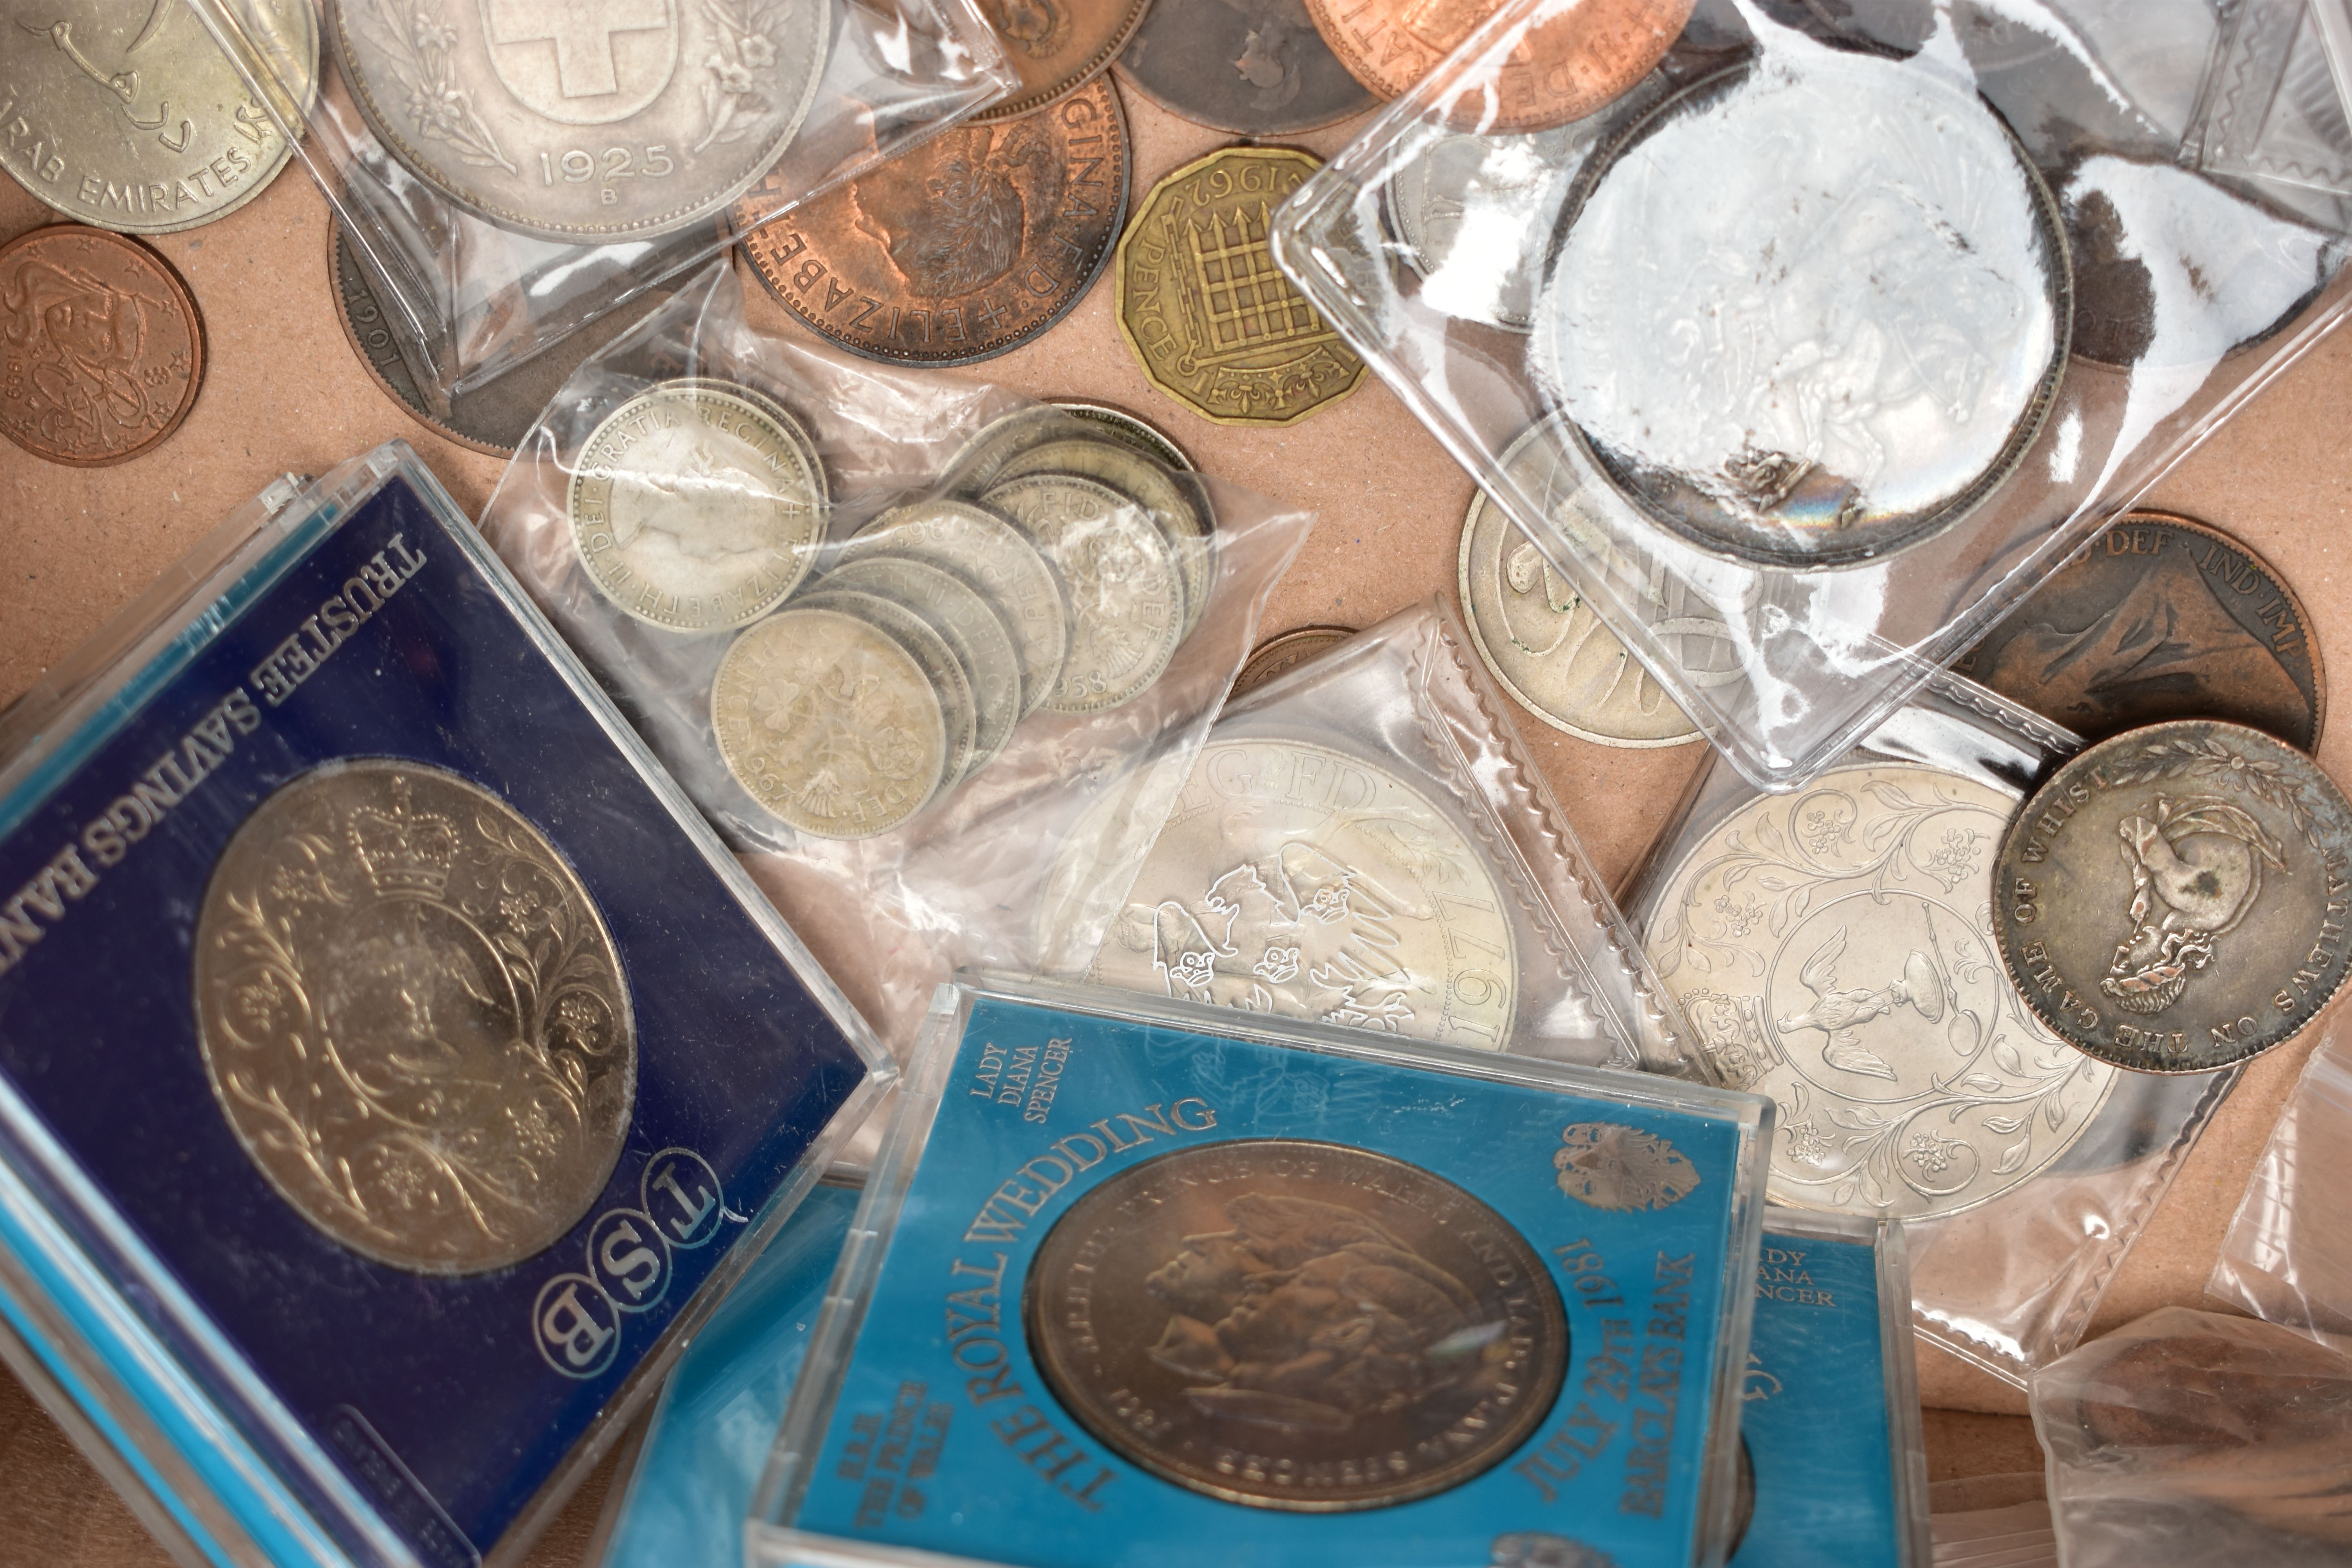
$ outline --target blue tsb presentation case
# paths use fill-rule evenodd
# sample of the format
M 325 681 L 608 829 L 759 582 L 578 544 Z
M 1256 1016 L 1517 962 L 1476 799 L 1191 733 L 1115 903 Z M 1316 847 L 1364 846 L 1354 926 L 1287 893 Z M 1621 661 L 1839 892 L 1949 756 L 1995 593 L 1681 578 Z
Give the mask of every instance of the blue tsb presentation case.
M 867 1030 L 410 451 L 395 442 L 310 483 L 280 480 L 0 721 L 0 1348 L 156 1530 L 191 1561 L 463 1564 L 512 1561 L 649 1390 L 688 1331 L 797 1204 L 890 1075 Z M 404 1258 L 385 1215 L 446 1213 L 453 1251 Z M 297 799 L 333 799 L 357 769 L 384 782 L 369 807 L 278 809 Z

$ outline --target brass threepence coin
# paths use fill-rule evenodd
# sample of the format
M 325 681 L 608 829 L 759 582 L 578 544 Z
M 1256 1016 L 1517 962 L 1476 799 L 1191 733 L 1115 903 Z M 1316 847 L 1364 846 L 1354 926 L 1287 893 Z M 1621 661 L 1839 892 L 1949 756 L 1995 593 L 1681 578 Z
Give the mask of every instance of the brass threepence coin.
M 941 709 L 947 740 L 947 759 L 940 787 L 947 790 L 961 783 L 980 766 L 978 707 L 970 668 L 945 636 L 920 615 L 897 602 L 860 589 L 820 586 L 803 595 L 796 605 L 813 609 L 831 609 L 853 616 L 883 631 L 912 657 L 931 686 Z
M 1970 777 L 1920 764 L 1874 763 L 1832 769 L 1799 792 L 1756 797 L 1706 829 L 1668 877 L 1644 934 L 1646 950 L 1727 1086 L 1769 1095 L 1780 1109 L 1767 1190 L 1774 1203 L 1918 1218 L 1957 1213 L 2003 1196 L 2046 1170 L 2085 1134 L 2115 1085 L 2116 1070 L 2074 1049 L 2029 1009 L 1992 953 L 1993 858 L 2017 805 L 2012 795 Z
M 469 1274 L 510 1266 L 551 1246 L 587 1212 L 614 1170 L 630 1127 L 636 1052 L 630 994 L 611 939 L 581 879 L 540 830 L 494 795 L 452 773 L 404 762 L 373 759 L 325 763 L 265 798 L 228 842 L 208 884 L 194 938 L 194 1002 L 205 1063 L 220 1106 L 240 1144 L 269 1184 L 314 1226 L 373 1260 L 425 1274 Z
M 728 771 L 757 803 L 796 829 L 826 837 L 855 838 L 883 833 L 910 818 L 939 790 L 947 772 L 949 740 L 942 701 L 922 665 L 895 639 L 860 616 L 835 610 L 794 605 L 758 623 L 740 637 L 721 662 L 712 689 L 712 714 L 717 743 Z
M 1147 689 L 1167 668 L 1184 635 L 1186 611 L 1183 582 L 1174 552 L 1147 512 L 1118 492 L 1087 479 L 1058 474 L 1037 474 L 1000 483 L 984 493 L 982 504 L 1017 525 L 1055 570 L 1071 613 L 1068 650 L 1055 689 L 1042 706 L 1065 714 L 1097 712 L 1121 705 Z
M 1503 63 L 1489 95 L 1481 99 L 1479 131 L 1509 132 L 1547 129 L 1591 115 L 1619 97 L 1644 77 L 1669 51 L 1694 11 L 1695 0 L 1586 0 L 1530 28 Z M 1381 99 L 1393 99 L 1405 92 L 1500 7 L 1500 0 L 1306 0 L 1313 22 L 1347 69 Z
M 2091 1057 L 2137 1071 L 2177 1073 L 2225 1068 L 2293 1038 L 2336 992 L 2352 963 L 2352 807 L 2312 758 L 2258 731 L 2217 721 L 2165 721 L 2112 737 L 2071 758 L 2027 800 L 2000 847 L 1993 917 L 2001 956 L 2019 989 L 2043 1022 Z
M 643 239 L 680 229 L 718 213 L 775 164 L 814 103 L 828 51 L 831 8 L 826 0 L 714 0 L 708 4 L 611 4 L 611 0 L 346 1 L 329 8 L 335 58 L 367 124 L 404 168 L 458 206 L 500 226 L 549 239 L 579 243 Z
M 788 427 L 789 416 L 768 400 L 706 380 L 656 383 L 623 404 L 596 427 L 576 458 L 566 500 L 575 546 L 590 578 L 609 601 L 633 616 L 669 630 L 697 632 L 742 626 L 782 601 L 799 585 L 813 563 L 824 525 L 824 484 L 805 446 L 806 437 Z
M 947 643 L 971 686 L 974 715 L 974 756 L 965 773 L 976 773 L 1001 753 L 1024 713 L 1022 671 L 1011 628 L 980 592 L 951 573 L 919 561 L 881 553 L 840 564 L 817 581 L 821 591 L 849 590 L 887 600 L 918 615 Z
M 1579 175 L 1538 303 L 1530 363 L 1556 405 L 1575 423 L 1610 479 L 1657 522 L 1703 548 L 1772 566 L 1847 565 L 1917 542 L 1960 521 L 2009 479 L 2041 429 L 2063 368 L 2072 311 L 2071 271 L 2054 200 L 2010 131 L 1978 96 L 1904 61 L 1817 49 L 1798 59 L 1769 58 L 1706 78 L 1654 109 Z
M 1263 641 L 1249 656 L 1233 682 L 1227 700 L 1229 703 L 1355 636 L 1355 628 L 1332 626 L 1307 626 L 1278 634 Z
M 1097 81 L 1124 47 L 1143 18 L 1150 0 L 980 0 L 980 8 L 1020 79 L 1013 95 L 976 117 L 982 121 L 1010 121 L 1057 103 Z
M 1230 147 L 1181 168 L 1156 184 L 1120 239 L 1115 279 L 1119 331 L 1153 385 L 1206 418 L 1222 424 L 1280 426 L 1297 422 L 1356 389 L 1366 367 L 1276 267 L 1268 242 L 1273 212 L 1319 164 L 1307 153 L 1279 148 Z
M 291 156 L 289 142 L 184 0 L 0 0 L 0 164 L 38 199 L 76 220 L 122 232 L 158 234 L 194 227 L 237 209 L 268 184 Z M 256 47 L 294 96 L 283 104 L 296 120 L 308 111 L 317 88 L 319 41 L 311 0 L 255 0 L 246 8 Z
M 139 241 L 78 224 L 37 228 L 0 247 L 0 432 L 36 457 L 71 467 L 99 467 L 121 462 L 152 450 L 177 429 L 195 402 L 205 363 L 203 325 L 194 298 L 168 265 Z
M 1510 1039 L 1518 980 L 1515 931 L 1492 869 L 1459 826 L 1411 784 L 1358 757 L 1302 741 L 1213 741 L 1205 747 L 1097 954 L 1088 979 L 1130 991 L 1385 1031 L 1474 1049 L 1501 1049 Z
M 1958 671 L 2095 741 L 2144 724 L 2177 718 L 2220 718 L 2263 730 L 2308 752 L 2315 747 L 2326 704 L 2323 673 L 2302 605 L 2274 569 L 2247 547 L 2210 526 L 2161 511 L 2135 511 L 2111 524 L 2002 619 L 1954 668 Z
M 1303 0 L 1153 0 L 1149 14 L 1117 61 L 1118 75 L 1160 106 L 1197 123 L 1244 137 L 1283 136 L 1318 129 L 1371 109 L 1378 100 L 1345 68 L 1318 32 Z
M 1095 480 L 1145 509 L 1172 552 L 1183 584 L 1186 610 L 1183 630 L 1189 636 L 1204 614 L 1215 571 L 1213 521 L 1206 513 L 1206 496 L 1154 458 L 1122 441 L 1090 436 L 1044 441 L 1013 456 L 999 468 L 993 485 L 1033 474 L 1060 474 Z
M 1254 1508 L 1330 1513 L 1392 1505 L 1445 1490 L 1486 1471 L 1517 1449 L 1552 1409 L 1570 1362 L 1568 1318 L 1543 1258 L 1506 1219 L 1455 1183 L 1386 1155 L 1332 1143 L 1266 1138 L 1203 1145 L 1145 1161 L 1092 1187 L 1049 1230 L 1028 1273 L 1022 1304 L 1031 1346 L 1048 1385 L 1080 1423 L 1125 1458 L 1183 1488 Z
M 759 278 L 780 301 L 824 337 L 856 353 L 877 360 L 940 365 L 971 363 L 1017 348 L 1059 321 L 1082 299 L 1108 262 L 1127 207 L 1129 160 L 1126 118 L 1108 80 L 1020 119 L 952 128 L 746 236 L 741 245 Z M 750 222 L 772 206 L 772 193 L 764 185 L 743 202 L 738 216 Z

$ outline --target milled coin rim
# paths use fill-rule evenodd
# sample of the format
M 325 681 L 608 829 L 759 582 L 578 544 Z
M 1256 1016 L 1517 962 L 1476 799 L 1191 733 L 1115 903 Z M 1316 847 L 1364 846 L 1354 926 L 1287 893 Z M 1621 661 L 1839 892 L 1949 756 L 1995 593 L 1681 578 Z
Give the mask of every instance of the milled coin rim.
M 1076 73 L 1024 92 L 1016 89 L 1013 95 L 971 116 L 972 123 L 995 124 L 1056 105 L 1098 79 L 1106 79 L 1110 68 L 1140 25 L 1150 7 L 1150 0 L 1125 0 L 1130 8 L 1107 44 L 1089 55 Z

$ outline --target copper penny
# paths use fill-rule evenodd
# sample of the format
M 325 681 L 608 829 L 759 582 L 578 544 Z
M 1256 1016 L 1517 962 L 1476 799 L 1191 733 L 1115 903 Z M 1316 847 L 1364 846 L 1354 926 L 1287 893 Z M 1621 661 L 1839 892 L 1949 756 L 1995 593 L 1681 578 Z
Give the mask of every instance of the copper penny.
M 77 224 L 37 228 L 0 247 L 0 432 L 37 458 L 69 466 L 96 467 L 122 462 L 152 449 L 177 429 L 195 400 L 205 363 L 201 320 L 194 298 L 168 264 L 140 242 Z
M 1315 625 L 1298 627 L 1267 638 L 1253 650 L 1232 684 L 1227 701 L 1234 700 L 1356 636 L 1354 629 L 1341 626 Z
M 1123 49 L 1144 18 L 1150 0 L 980 0 L 980 7 L 1020 79 L 1015 93 L 975 118 L 981 122 L 999 122 L 1021 117 L 1066 98 L 1100 76 Z
M 1491 98 L 1476 94 L 1481 132 L 1532 132 L 1589 116 L 1623 94 L 1657 65 L 1678 37 L 1693 11 L 1696 0 L 1586 0 L 1530 28 L 1507 56 Z M 1499 7 L 1500 0 L 1306 0 L 1309 16 L 1349 73 L 1382 99 L 1394 99 L 1410 89 Z
M 742 248 L 761 279 L 785 306 L 824 338 L 861 356 L 888 362 L 951 366 L 990 358 L 1024 343 L 1062 318 L 1083 297 L 1108 260 L 1126 210 L 1129 166 L 1128 127 L 1115 90 L 1104 80 L 1091 83 L 1051 107 L 1013 121 L 954 128 L 746 236 Z M 738 206 L 744 222 L 774 205 L 765 184 Z

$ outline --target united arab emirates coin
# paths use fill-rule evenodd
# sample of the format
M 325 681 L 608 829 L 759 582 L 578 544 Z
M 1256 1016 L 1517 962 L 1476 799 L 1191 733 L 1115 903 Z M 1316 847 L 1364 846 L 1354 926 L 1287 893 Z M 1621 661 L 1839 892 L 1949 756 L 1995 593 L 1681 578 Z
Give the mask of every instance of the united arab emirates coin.
M 1066 100 L 1095 82 L 1116 58 L 1145 16 L 1150 0 L 980 0 L 980 7 L 1020 80 L 1013 94 L 975 117 L 983 121 L 1009 121 Z
M 2323 671 L 2303 605 L 2282 577 L 2253 551 L 2217 529 L 2168 512 L 2135 511 L 2119 518 L 2058 569 L 1953 667 L 1958 672 L 2094 741 L 2141 725 L 2176 718 L 2216 718 L 2252 725 L 2307 752 L 2315 749 L 2326 705 Z
M 1039 708 L 1056 684 L 1068 645 L 1069 613 L 1055 571 L 1025 536 L 993 512 L 967 503 L 935 497 L 895 509 L 876 519 L 844 545 L 840 559 L 846 563 L 878 554 L 920 561 L 959 576 L 986 597 L 1011 632 L 1021 671 L 1022 716 Z
M 28 452 L 51 462 L 87 468 L 123 462 L 152 450 L 176 431 L 197 400 L 206 361 L 204 325 L 193 296 L 169 265 L 140 241 L 79 224 L 37 227 L 0 247 L 0 433 Z
M 1117 61 L 1118 75 L 1163 109 L 1200 124 L 1244 137 L 1283 136 L 1318 129 L 1368 110 L 1379 100 L 1339 63 L 1316 29 L 1303 0 L 1153 0 L 1150 12 Z
M 1125 115 L 1108 79 L 1019 119 L 951 128 L 745 236 L 741 245 L 758 277 L 783 305 L 821 335 L 855 353 L 881 361 L 941 365 L 969 363 L 1010 352 L 1057 322 L 1085 296 L 1110 258 L 1129 195 L 1129 151 Z M 754 189 L 738 207 L 738 222 L 749 226 L 793 191 L 771 183 Z
M 1089 713 L 1118 707 L 1146 690 L 1163 673 L 1182 639 L 1185 618 L 1184 587 L 1174 553 L 1148 513 L 1120 494 L 1091 480 L 1058 474 L 1038 474 L 1003 482 L 983 494 L 982 504 L 1019 527 L 1055 569 L 1071 612 L 1069 644 L 1059 678 L 1043 707 L 1060 713 Z
M 1476 96 L 1480 131 L 1509 132 L 1546 129 L 1587 117 L 1612 102 L 1650 72 L 1673 47 L 1695 8 L 1695 0 L 1586 0 L 1531 26 L 1501 63 L 1489 91 Z M 1306 0 L 1313 23 L 1348 70 L 1383 100 L 1402 95 L 1500 7 L 1500 0 Z
M 1001 753 L 1024 711 L 1020 663 L 1010 628 L 980 593 L 951 574 L 917 560 L 877 554 L 840 565 L 818 581 L 824 590 L 848 589 L 887 600 L 919 615 L 947 643 L 971 686 L 974 715 L 974 755 L 965 772 L 976 773 Z
M 694 632 L 739 627 L 786 599 L 807 574 L 824 527 L 823 484 L 802 444 L 766 401 L 699 381 L 659 383 L 625 402 L 595 428 L 576 459 L 567 495 L 567 512 L 578 553 L 592 582 L 610 602 L 635 618 L 672 630 Z
M 1450 134 L 1439 137 L 1405 162 L 1381 186 L 1383 218 L 1421 281 L 1419 298 L 1446 315 L 1526 332 L 1532 326 L 1535 280 L 1574 174 L 1581 165 L 1591 138 L 1572 128 L 1520 135 Z
M 1157 426 L 1124 409 L 1103 404 L 1056 400 L 1053 406 L 1078 419 L 1085 426 L 1121 441 L 1180 473 L 1194 472 L 1196 467 L 1182 448 Z
M 1646 950 L 1727 1085 L 1770 1096 L 1780 1110 L 1767 1190 L 1776 1204 L 1913 1218 L 1958 1213 L 2007 1195 L 2050 1167 L 2092 1128 L 2116 1084 L 2116 1068 L 2076 1051 L 2029 1008 L 1993 952 L 1994 858 L 2017 804 L 2013 795 L 1967 775 L 1922 764 L 1873 763 L 1832 768 L 1796 793 L 1757 796 L 1701 831 L 1665 879 L 1643 934 Z
M 1706 78 L 1654 109 L 1578 176 L 1538 306 L 1531 363 L 1555 405 L 1571 419 L 1612 481 L 1657 522 L 1703 548 L 1775 566 L 1828 566 L 1857 563 L 1919 542 L 1958 521 L 2008 479 L 2042 427 L 2063 368 L 2072 311 L 2072 276 L 2054 200 L 2008 129 L 1979 98 L 1929 72 L 1873 55 L 1820 50 L 1797 60 L 1756 62 Z
M 1183 584 L 1186 609 L 1183 631 L 1188 636 L 1204 613 L 1215 570 L 1213 528 L 1197 495 L 1161 463 L 1123 442 L 1097 438 L 1064 438 L 1042 442 L 1013 456 L 998 469 L 995 484 L 1032 474 L 1053 473 L 1094 479 L 1145 509 L 1172 552 Z
M 1187 1148 L 1126 1169 L 1077 1196 L 1042 1240 L 1022 1291 L 1027 1335 L 1047 1384 L 1076 1419 L 1120 1456 L 1180 1487 L 1250 1507 L 1317 1514 L 1389 1506 L 1456 1487 L 1511 1456 L 1550 1413 L 1568 1372 L 1570 1331 L 1545 1260 L 1510 1223 L 1463 1187 L 1418 1166 L 1346 1144 L 1257 1138 Z M 1254 1463 L 1234 1462 L 1235 1433 L 1245 1432 Z
M 712 687 L 712 714 L 718 749 L 730 774 L 758 804 L 794 828 L 825 837 L 857 838 L 883 833 L 907 821 L 933 796 L 945 776 L 950 745 L 942 700 L 924 668 L 899 642 L 866 619 L 842 611 L 793 605 L 758 623 L 738 637 L 722 660 Z
M 2104 740 L 2063 764 L 2026 802 L 1999 848 L 1994 921 L 2002 963 L 2040 1020 L 2090 1057 L 2136 1071 L 2176 1073 L 2225 1068 L 2293 1038 L 2335 994 L 2351 967 L 2352 806 L 2313 759 L 2260 731 L 2222 721 L 2187 719 L 2147 726 Z
M 573 1227 L 603 1191 L 627 1139 L 637 1051 L 630 993 L 610 935 L 580 878 L 534 824 L 485 789 L 439 769 L 381 758 L 320 765 L 267 796 L 233 835 L 206 887 L 194 940 L 194 996 L 201 1051 L 218 1103 L 241 1147 L 274 1189 L 329 1237 L 380 1263 L 425 1274 L 460 1275 L 509 1267 L 542 1250 Z
M 0 165 L 42 202 L 78 221 L 125 233 L 157 234 L 187 229 L 225 216 L 256 196 L 288 162 L 292 149 L 268 108 L 249 92 L 238 71 L 184 0 L 0 0 Z M 316 97 L 319 47 L 316 19 L 310 0 L 257 0 L 244 8 L 257 58 L 279 75 L 289 91 L 279 108 L 298 122 Z
M 970 667 L 940 631 L 919 614 L 893 600 L 858 589 L 828 587 L 821 582 L 796 602 L 810 607 L 839 610 L 867 621 L 898 642 L 916 661 L 933 688 L 941 708 L 947 739 L 947 760 L 940 788 L 952 788 L 982 766 L 978 742 L 978 708 Z
M 1179 169 L 1153 187 L 1118 242 L 1115 309 L 1122 336 L 1154 386 L 1214 423 L 1276 426 L 1295 423 L 1352 392 L 1364 377 L 1365 364 L 1277 268 L 1268 245 L 1272 213 L 1320 165 L 1309 154 L 1281 148 L 1228 147 Z
M 1270 637 L 1254 649 L 1236 676 L 1227 697 L 1230 702 L 1356 636 L 1354 628 L 1331 626 L 1307 626 Z
M 1361 758 L 1305 741 L 1212 741 L 1202 752 L 1094 962 L 1089 979 L 1129 991 L 1371 1028 L 1469 1048 L 1499 1049 L 1509 1042 L 1517 991 L 1517 937 L 1494 872 L 1460 827 L 1414 786 Z
M 330 7 L 331 39 L 344 79 L 368 126 L 405 169 L 462 209 L 511 230 L 551 240 L 594 244 L 667 234 L 713 216 L 774 165 L 813 105 L 828 51 L 831 8 L 825 0 L 767 0 L 762 5 L 613 5 L 574 0 L 484 0 L 473 6 L 432 0 L 383 0 Z

